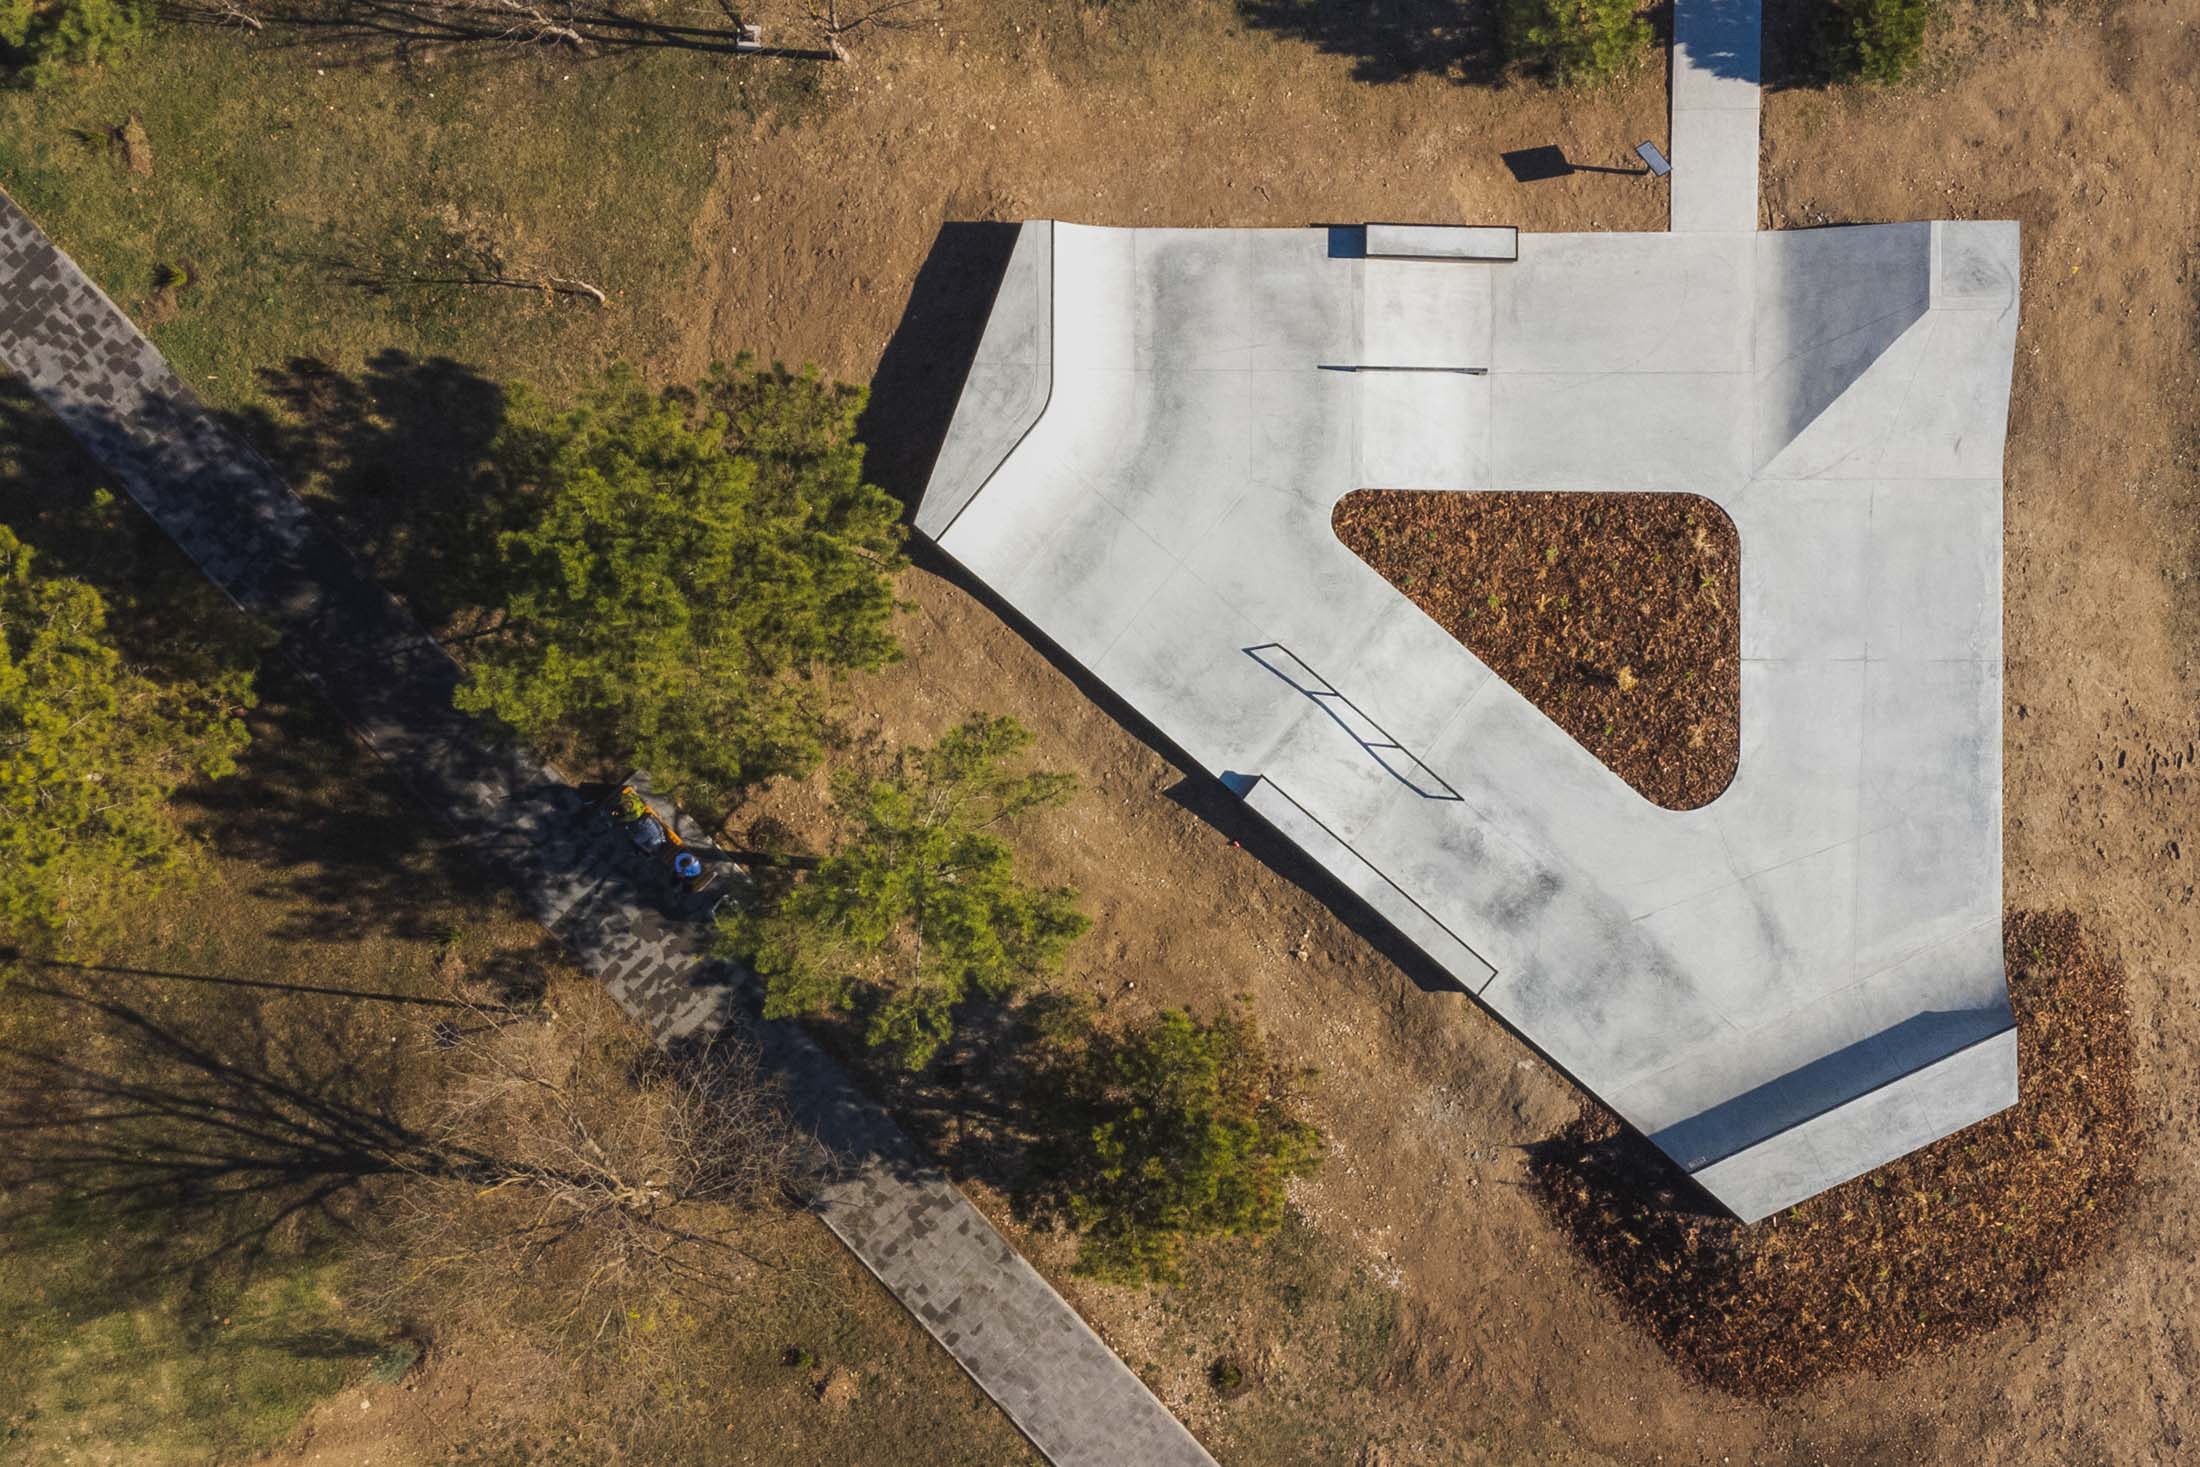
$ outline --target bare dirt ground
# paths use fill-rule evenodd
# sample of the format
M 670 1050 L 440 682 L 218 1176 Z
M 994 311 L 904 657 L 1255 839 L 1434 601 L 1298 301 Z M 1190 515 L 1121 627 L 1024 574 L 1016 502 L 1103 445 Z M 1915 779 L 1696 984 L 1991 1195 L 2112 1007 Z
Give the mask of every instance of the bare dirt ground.
M 1084 793 L 1043 835 L 1039 863 L 1083 890 L 1099 925 L 1074 956 L 1075 980 L 1117 1005 L 1216 1004 L 1248 992 L 1283 1052 L 1323 1068 L 1315 1096 L 1334 1159 L 1300 1199 L 1321 1248 L 1364 1260 L 1401 1306 L 1381 1370 L 1329 1400 L 1359 1414 L 1362 1463 L 1549 1460 L 2138 1462 L 2174 1459 L 2200 1439 L 2194 1088 L 2200 1081 L 2200 1020 L 2191 1001 L 2195 704 L 2187 639 L 2194 628 L 2196 136 L 2200 22 L 2188 0 L 2131 2 L 2018 16 L 1964 13 L 1926 82 L 1894 93 L 1774 93 L 1765 104 L 1764 201 L 1769 226 L 1941 217 L 2017 218 L 2025 225 L 2025 296 L 2007 475 L 2006 883 L 2011 907 L 2073 909 L 2129 968 L 2141 1105 L 2155 1137 L 2139 1202 L 2121 1236 L 2038 1316 L 1875 1379 L 1843 1379 L 1769 1407 L 1693 1386 L 1599 1289 L 1523 1192 L 1522 1152 L 1573 1117 L 1578 1098 L 1462 995 L 1425 992 L 1304 890 L 1175 798 L 1180 772 L 938 565 L 908 578 L 907 663 L 857 689 L 863 725 L 894 740 L 925 738 L 973 707 L 1016 714 L 1037 732 L 1041 758 L 1085 777 Z M 1289 35 L 1237 31 L 1218 5 L 1108 7 L 1025 3 L 957 6 L 939 28 L 883 38 L 861 50 L 822 120 L 724 148 L 687 343 L 657 368 L 672 377 L 743 345 L 880 383 L 878 475 L 906 493 L 925 465 L 894 433 L 889 387 L 912 415 L 952 400 L 951 339 L 985 303 L 952 299 L 961 277 L 940 262 L 918 277 L 944 222 L 1046 216 L 1123 225 L 1251 225 L 1398 217 L 1513 222 L 1540 229 L 1660 228 L 1664 198 L 1645 180 L 1597 174 L 1519 186 L 1499 163 L 1501 150 L 1555 142 L 1579 162 L 1619 163 L 1629 142 L 1665 135 L 1662 76 L 1590 98 L 1457 86 L 1437 76 L 1367 84 L 1356 62 Z M 1166 1297 L 1076 1287 L 1077 1302 L 1228 1461 L 1347 1460 L 1254 1431 L 1263 1391 L 1224 1404 L 1199 1379 L 1204 1359 L 1171 1351 Z

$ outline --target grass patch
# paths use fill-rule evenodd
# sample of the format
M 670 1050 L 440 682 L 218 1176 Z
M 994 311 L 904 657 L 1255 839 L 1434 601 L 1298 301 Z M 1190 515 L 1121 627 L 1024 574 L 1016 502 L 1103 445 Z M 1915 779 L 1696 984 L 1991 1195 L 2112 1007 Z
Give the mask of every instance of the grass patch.
M 349 364 L 390 349 L 421 357 L 455 356 L 553 385 L 565 385 L 616 357 L 649 358 L 678 328 L 670 304 L 690 282 L 693 221 L 713 176 L 722 133 L 758 118 L 798 119 L 820 103 L 815 64 L 744 65 L 676 49 L 580 58 L 491 45 L 398 66 L 314 33 L 273 28 L 264 36 L 183 25 L 166 27 L 118 60 L 41 91 L 0 91 L 0 182 L 150 334 L 186 378 L 222 407 L 274 406 L 258 378 L 262 369 L 302 356 Z M 440 283 L 481 273 L 587 279 L 609 293 L 609 305 L 510 287 Z M 151 172 L 136 171 L 112 139 L 135 120 Z
M 2142 1139 L 2131 1075 L 2131 1042 L 2122 971 L 2087 939 L 2073 915 L 2014 914 L 2005 925 L 2006 963 L 2018 1029 L 2021 1088 L 2017 1106 L 1753 1226 L 1694 1214 L 1676 1204 L 1685 1183 L 1667 1161 L 1601 1109 L 1586 1114 L 1531 1156 L 1539 1198 L 1606 1283 L 1672 1355 L 1712 1385 L 1755 1398 L 1783 1395 L 1844 1371 L 1883 1368 L 2032 1313 L 2103 1245 L 2130 1200 Z
M 1221 1461 L 1352 1463 L 1371 1439 L 1385 1436 L 1402 1401 L 1394 1395 L 1400 1330 L 1399 1297 L 1363 1266 L 1340 1256 L 1335 1244 L 1293 1211 L 1273 1236 L 1259 1241 L 1232 1239 L 1203 1243 L 1187 1250 L 1180 1283 L 1159 1296 L 1164 1324 L 1161 1366 L 1193 1376 L 1200 1391 L 1224 1403 L 1221 1417 L 1201 1426 L 1202 1438 Z
M 8 1340 L 9 1366 L 0 1376 L 0 1454 L 34 1461 L 71 1447 L 127 1448 L 132 1463 L 194 1463 L 247 1456 L 279 1445 L 317 1401 L 342 1386 L 379 1344 L 344 1313 L 333 1291 L 337 1264 L 301 1255 L 150 1284 L 136 1283 L 137 1242 L 97 1214 L 47 1215 L 34 1227 L 13 1229 L 6 1267 L 0 1270 L 0 1332 Z

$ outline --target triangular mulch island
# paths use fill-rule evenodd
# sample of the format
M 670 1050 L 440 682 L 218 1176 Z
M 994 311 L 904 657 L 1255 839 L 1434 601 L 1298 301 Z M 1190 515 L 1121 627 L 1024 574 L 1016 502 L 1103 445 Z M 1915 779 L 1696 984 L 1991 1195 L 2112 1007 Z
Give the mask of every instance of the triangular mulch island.
M 1739 541 L 1730 519 L 1708 499 L 1683 494 L 1538 492 L 1475 493 L 1361 490 L 1338 501 L 1332 523 L 1341 541 L 1644 797 L 1669 809 L 1691 809 L 1709 803 L 1725 789 L 1737 768 L 1739 723 Z

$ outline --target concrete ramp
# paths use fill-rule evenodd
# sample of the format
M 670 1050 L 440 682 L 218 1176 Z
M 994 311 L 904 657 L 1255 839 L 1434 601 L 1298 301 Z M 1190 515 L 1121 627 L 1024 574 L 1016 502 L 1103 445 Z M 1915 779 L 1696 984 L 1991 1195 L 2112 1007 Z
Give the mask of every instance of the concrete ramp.
M 1756 424 L 1754 466 L 1760 470 L 1851 388 L 1928 309 L 1931 296 L 1932 225 L 1918 223 L 1762 234 L 1755 239 L 1758 302 L 1754 334 Z
M 927 496 L 916 517 L 916 528 L 937 539 L 1045 410 L 1052 383 L 1052 227 L 1042 224 L 1022 228 L 997 291 L 986 326 L 935 465 L 935 476 L 965 487 L 959 496 Z
M 2017 321 L 2018 228 L 2011 223 L 1965 221 L 1913 226 L 1873 226 L 1761 237 L 1759 245 L 1803 239 L 1836 261 L 1834 296 L 1845 273 L 1855 273 L 1854 301 L 1871 298 L 1869 256 L 1882 253 L 1864 237 L 1903 231 L 1900 251 L 1888 251 L 1880 266 L 1898 283 L 1876 297 L 1881 304 L 1901 301 L 1899 307 L 1843 336 L 1811 347 L 1759 374 L 1758 477 L 1771 480 L 1954 479 L 1999 478 L 2013 354 Z M 1817 262 L 1792 254 L 1781 268 L 1796 272 L 1789 293 L 1800 303 L 1818 299 L 1808 272 Z M 1760 311 L 1760 335 L 1780 332 Z M 1872 306 L 1851 305 L 1853 315 L 1868 316 Z M 1816 407 L 1817 399 L 1838 386 L 1834 396 Z M 1859 236 L 1855 246 L 1831 237 Z

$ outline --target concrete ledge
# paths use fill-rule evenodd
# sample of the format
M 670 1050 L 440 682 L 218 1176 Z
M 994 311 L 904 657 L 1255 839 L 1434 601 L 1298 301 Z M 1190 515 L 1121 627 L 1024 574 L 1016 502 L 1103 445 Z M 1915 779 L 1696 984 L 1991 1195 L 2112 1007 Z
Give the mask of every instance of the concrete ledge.
M 2013 1026 L 1691 1174 L 1745 1222 L 1754 1222 L 2013 1105 L 2018 1097 L 2016 1032 Z
M 1465 943 L 1269 779 L 1257 777 L 1239 791 L 1246 804 L 1435 961 L 1469 992 L 1479 993 L 1495 975 L 1495 969 Z M 1224 783 L 1235 785 L 1228 775 Z
M 1053 224 L 1047 220 L 1023 223 L 995 297 L 985 331 L 967 377 L 915 519 L 917 529 L 938 539 L 1037 422 L 1051 397 L 1053 349 Z
M 1448 226 L 1369 223 L 1366 227 L 1366 254 L 1372 258 L 1432 259 L 1509 262 L 1518 259 L 1518 229 L 1511 226 Z

